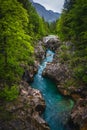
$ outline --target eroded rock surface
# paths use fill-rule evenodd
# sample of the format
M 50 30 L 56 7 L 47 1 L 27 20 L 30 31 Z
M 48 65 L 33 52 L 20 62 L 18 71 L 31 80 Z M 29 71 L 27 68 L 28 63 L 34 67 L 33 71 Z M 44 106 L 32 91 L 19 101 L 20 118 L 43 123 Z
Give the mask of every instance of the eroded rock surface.
M 85 99 L 80 98 L 77 102 L 71 113 L 71 120 L 73 120 L 73 123 L 78 125 L 78 126 L 80 130 L 86 130 L 87 128 L 87 98 Z
M 39 90 L 34 89 L 29 86 L 26 82 L 22 81 L 20 85 L 20 93 L 18 98 L 14 102 L 10 102 L 5 104 L 1 104 L 0 105 L 2 105 L 2 108 L 4 108 L 4 113 L 1 113 L 0 119 L 0 130 L 49 130 L 49 127 L 46 122 L 42 119 L 40 115 L 44 112 L 45 107 L 45 103 L 44 100 L 41 95 Z M 1 118 L 2 115 L 3 118 Z
M 55 54 L 54 59 L 52 63 L 48 63 L 46 67 L 43 72 L 43 76 L 47 77 L 55 81 L 57 85 L 58 89 L 61 93 L 62 94 L 66 96 L 70 96 L 74 99 L 75 103 L 75 107 L 73 109 L 71 113 L 71 117 L 70 119 L 76 127 L 76 130 L 86 130 L 87 128 L 87 87 L 81 84 L 81 85 L 78 86 L 80 87 L 73 86 L 75 85 L 71 85 L 68 87 L 64 86 L 66 82 L 70 80 L 72 75 L 72 70 L 69 69 L 68 62 L 64 62 L 64 60 L 62 63 L 60 57 L 58 56 L 58 52 L 62 51 L 61 50 L 60 45 L 55 52 Z M 70 51 L 69 53 L 71 53 Z
M 33 82 L 34 78 L 34 76 L 38 70 L 38 67 L 41 61 L 44 59 L 45 55 L 45 49 L 42 41 L 40 41 L 37 43 L 36 44 L 34 51 L 35 59 L 34 57 L 35 61 L 34 59 L 34 64 L 30 66 L 29 64 L 29 67 L 23 66 L 24 70 L 24 73 L 22 77 L 23 80 L 29 83 Z
M 48 63 L 44 71 L 43 72 L 43 76 L 49 77 L 50 78 L 56 81 L 57 84 L 59 84 L 65 80 L 65 79 L 69 77 L 69 72 L 67 68 L 68 67 L 59 63 Z
M 44 46 L 43 41 L 39 41 L 35 48 L 35 56 L 37 61 L 41 62 L 45 57 L 45 50 Z
M 45 48 L 49 49 L 53 51 L 57 51 L 56 50 L 60 45 L 61 43 L 58 37 L 54 35 L 50 35 L 48 36 L 43 38 L 43 40 Z

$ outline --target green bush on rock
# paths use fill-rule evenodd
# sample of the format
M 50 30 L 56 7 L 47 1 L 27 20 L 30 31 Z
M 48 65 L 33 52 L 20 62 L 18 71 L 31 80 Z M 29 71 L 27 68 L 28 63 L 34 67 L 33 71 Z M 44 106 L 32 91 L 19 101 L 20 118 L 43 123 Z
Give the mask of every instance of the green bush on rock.
M 17 98 L 19 93 L 18 89 L 16 85 L 12 86 L 9 88 L 7 85 L 0 93 L 0 99 L 2 99 L 6 101 L 12 101 Z

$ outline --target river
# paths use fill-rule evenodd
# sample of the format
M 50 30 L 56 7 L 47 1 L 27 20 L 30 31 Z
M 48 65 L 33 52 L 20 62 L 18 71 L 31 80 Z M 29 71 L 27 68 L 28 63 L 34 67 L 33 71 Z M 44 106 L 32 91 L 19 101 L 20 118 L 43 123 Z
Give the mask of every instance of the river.
M 49 79 L 47 78 L 42 77 L 42 73 L 44 69 L 46 66 L 47 62 L 52 62 L 54 54 L 52 51 L 48 50 L 47 53 L 47 57 L 43 60 L 38 69 L 38 71 L 34 78 L 34 82 L 30 85 L 34 88 L 39 89 L 42 94 L 45 100 L 46 104 L 46 109 L 43 115 L 42 115 L 45 120 L 49 125 L 50 126 L 50 130 L 70 130 L 69 126 L 67 124 L 67 120 L 69 116 L 69 114 L 74 104 L 74 103 L 71 99 L 67 98 L 66 98 L 59 93 L 55 83 Z

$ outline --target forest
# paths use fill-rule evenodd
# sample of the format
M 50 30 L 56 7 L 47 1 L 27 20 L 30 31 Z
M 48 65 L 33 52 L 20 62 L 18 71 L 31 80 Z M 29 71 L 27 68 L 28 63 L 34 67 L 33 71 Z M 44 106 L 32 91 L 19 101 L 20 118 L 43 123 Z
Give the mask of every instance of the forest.
M 65 0 L 64 7 L 60 19 L 55 22 L 50 24 L 44 21 L 44 19 L 40 17 L 37 13 L 35 9 L 28 0 L 4 0 L 0 0 L 0 33 L 0 63 L 0 83 L 2 87 L 0 87 L 2 91 L 6 91 L 9 89 L 7 88 L 13 89 L 11 88 L 15 89 L 16 92 L 16 87 L 17 85 L 20 81 L 23 74 L 23 66 L 25 65 L 26 67 L 32 64 L 34 64 L 34 41 L 39 39 L 44 36 L 50 33 L 54 33 L 58 35 L 62 41 L 71 41 L 72 43 L 70 46 L 66 47 L 66 44 L 62 45 L 65 51 L 61 52 L 60 56 L 62 56 L 63 60 L 65 56 L 66 58 L 64 59 L 68 59 L 69 65 L 73 71 L 73 74 L 71 83 L 76 81 L 78 85 L 78 82 L 82 83 L 87 84 L 87 32 L 87 2 L 84 0 Z M 73 50 L 73 53 L 68 53 L 67 54 L 68 50 Z M 2 93 L 1 91 L 0 96 L 3 97 L 3 92 Z
M 49 23 L 44 20 L 45 19 L 40 17 L 30 1 L 31 0 L 0 0 L 0 100 L 1 104 L 0 109 L 3 113 L 3 108 L 6 109 L 5 107 L 1 108 L 2 104 L 5 105 L 8 103 L 13 103 L 20 95 L 20 89 L 19 87 L 22 81 L 25 70 L 29 70 L 29 72 L 31 68 L 35 66 L 36 58 L 35 52 L 35 48 L 37 44 L 45 36 L 47 36 L 51 34 L 57 36 L 60 40 L 62 44 L 60 46 L 60 51 L 56 52 L 58 58 L 62 65 L 66 64 L 70 70 L 71 74 L 70 78 L 65 81 L 63 85 L 65 89 L 69 89 L 70 86 L 74 86 L 77 90 L 79 87 L 85 88 L 86 91 L 84 92 L 81 98 L 82 98 L 86 99 L 86 103 L 84 103 L 82 107 L 87 106 L 87 99 L 84 97 L 87 97 L 87 44 L 87 0 L 65 0 L 63 9 L 60 18 L 55 21 L 56 22 L 50 23 Z M 25 102 L 26 109 L 28 108 L 28 104 L 27 106 Z M 44 50 L 48 48 L 46 48 L 42 47 Z M 35 109 L 38 109 L 38 111 L 40 106 Z M 0 119 L 2 118 L 1 113 L 0 114 L 1 118 Z M 79 129 L 82 130 L 87 130 L 85 129 Z M 43 129 L 46 130 L 50 130 L 48 129 Z M 31 88 L 30 91 L 31 93 Z
M 48 25 L 37 13 L 35 9 L 28 0 L 4 0 L 0 0 L 0 87 L 1 91 L 0 93 L 0 97 L 11 100 L 10 99 L 10 98 L 14 99 L 17 95 L 18 93 L 17 86 L 19 83 L 22 77 L 24 69 L 23 66 L 26 66 L 26 69 L 29 65 L 34 64 L 34 41 L 40 39 L 42 36 L 47 35 L 48 31 Z
M 64 44 L 62 48 L 64 50 L 61 55 L 63 59 L 67 60 L 69 65 L 73 72 L 72 74 L 72 78 L 71 83 L 75 82 L 77 87 L 80 84 L 84 85 L 83 84 L 87 85 L 87 10 L 87 1 L 83 0 L 69 0 L 71 1 L 66 0 L 64 5 L 64 9 L 62 13 L 61 17 L 58 21 L 56 25 L 56 31 L 58 35 L 62 41 L 69 41 L 71 42 L 68 47 Z M 71 53 L 69 53 L 67 52 L 71 50 Z

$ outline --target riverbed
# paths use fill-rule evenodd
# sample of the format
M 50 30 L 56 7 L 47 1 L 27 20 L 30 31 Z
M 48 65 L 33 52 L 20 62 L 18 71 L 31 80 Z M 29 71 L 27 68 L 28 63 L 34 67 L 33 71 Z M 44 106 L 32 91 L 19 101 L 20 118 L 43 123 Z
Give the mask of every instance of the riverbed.
M 71 130 L 67 124 L 67 121 L 69 117 L 71 110 L 74 104 L 74 102 L 70 99 L 63 96 L 59 93 L 55 83 L 49 79 L 47 78 L 42 77 L 42 73 L 45 68 L 47 63 L 50 62 L 52 62 L 54 54 L 55 53 L 49 50 L 47 50 L 46 57 L 42 62 L 39 67 L 38 70 L 38 71 L 34 78 L 34 82 L 30 85 L 34 88 L 40 90 L 40 91 L 42 94 L 45 100 L 46 104 L 46 108 L 44 114 L 42 115 L 45 121 L 49 124 L 50 128 L 50 130 Z

